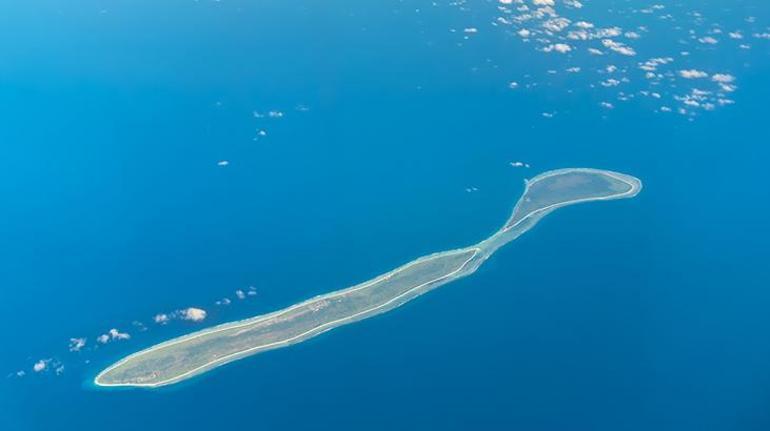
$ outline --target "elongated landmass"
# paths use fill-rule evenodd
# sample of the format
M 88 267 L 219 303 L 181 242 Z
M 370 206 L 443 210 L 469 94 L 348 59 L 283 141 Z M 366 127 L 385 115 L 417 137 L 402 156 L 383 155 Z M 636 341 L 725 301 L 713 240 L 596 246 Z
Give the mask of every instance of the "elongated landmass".
M 505 225 L 490 237 L 470 247 L 447 251 L 425 256 L 361 284 L 312 298 L 281 310 L 240 321 L 223 324 L 168 341 L 130 355 L 105 369 L 94 380 L 96 385 L 108 387 L 121 386 L 153 388 L 180 382 L 222 365 L 251 355 L 301 342 L 337 327 L 364 319 L 393 309 L 424 293 L 457 279 L 471 274 L 500 247 L 515 239 L 531 228 L 541 219 L 558 208 L 583 202 L 629 198 L 638 194 L 642 187 L 641 181 L 631 176 L 604 170 L 574 168 L 546 172 L 526 182 L 525 190 Z

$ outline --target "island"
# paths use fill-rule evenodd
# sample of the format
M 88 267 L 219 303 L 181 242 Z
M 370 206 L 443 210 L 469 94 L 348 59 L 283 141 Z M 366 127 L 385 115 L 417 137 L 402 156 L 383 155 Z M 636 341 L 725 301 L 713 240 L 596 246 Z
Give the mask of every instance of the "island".
M 344 289 L 321 295 L 274 312 L 235 322 L 219 325 L 164 342 L 125 357 L 99 373 L 94 380 L 95 385 L 103 387 L 136 387 L 155 388 L 180 382 L 222 365 L 259 353 L 299 343 L 337 327 L 348 324 L 389 311 L 433 289 L 474 273 L 496 250 L 515 239 L 530 229 L 549 213 L 561 207 L 584 202 L 629 198 L 637 195 L 642 188 L 642 182 L 635 177 L 611 171 L 582 168 L 571 168 L 545 172 L 525 182 L 525 190 L 515 206 L 512 214 L 503 227 L 486 239 L 472 246 L 424 256 L 363 283 Z

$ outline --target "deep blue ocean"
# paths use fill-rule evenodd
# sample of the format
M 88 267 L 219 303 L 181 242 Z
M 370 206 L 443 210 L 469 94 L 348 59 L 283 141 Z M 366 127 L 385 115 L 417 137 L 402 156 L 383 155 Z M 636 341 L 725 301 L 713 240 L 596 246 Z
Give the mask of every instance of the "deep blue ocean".
M 770 225 L 768 101 L 770 97 L 770 41 L 745 33 L 752 49 L 692 52 L 703 68 L 714 62 L 738 78 L 733 104 L 693 116 L 660 113 L 644 100 L 617 101 L 613 110 L 600 109 L 604 88 L 547 71 L 564 68 L 564 56 L 546 55 L 492 25 L 494 2 L 470 1 L 462 7 L 441 1 L 171 1 L 43 0 L 0 2 L 0 379 L 0 430 L 460 430 L 770 430 Z M 97 390 L 88 383 L 104 366 L 143 347 L 213 324 L 253 316 L 368 279 L 422 255 L 479 242 L 503 225 L 522 190 L 524 178 L 564 166 L 611 169 L 640 177 L 646 187 L 636 199 L 573 206 L 553 213 L 523 237 L 499 251 L 477 273 L 421 297 L 392 312 L 326 333 L 305 343 L 242 360 L 182 384 L 159 390 Z M 677 2 L 720 21 L 725 29 L 770 26 L 770 6 L 758 1 L 735 1 L 728 10 L 722 2 Z M 154 314 L 190 306 L 208 310 L 205 323 L 152 324 Z M 94 338 L 113 327 L 132 333 L 132 339 L 95 347 Z M 257 296 L 219 308 L 213 302 L 252 285 Z M 637 1 L 592 1 L 594 18 Z M 34 362 L 47 357 L 65 366 L 62 374 L 32 371 Z M 642 40 L 649 45 L 670 43 L 670 34 L 652 32 Z M 68 352 L 71 337 L 89 337 L 87 350 Z M 531 88 L 509 89 L 512 80 L 539 83 Z M 512 168 L 510 161 L 526 161 L 531 168 Z

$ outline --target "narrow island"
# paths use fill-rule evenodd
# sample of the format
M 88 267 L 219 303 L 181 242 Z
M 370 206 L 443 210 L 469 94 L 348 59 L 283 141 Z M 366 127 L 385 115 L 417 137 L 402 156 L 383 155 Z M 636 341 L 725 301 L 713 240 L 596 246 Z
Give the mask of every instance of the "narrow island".
M 629 198 L 638 194 L 642 187 L 641 181 L 634 177 L 610 171 L 581 168 L 572 168 L 546 172 L 526 181 L 525 188 L 510 217 L 503 227 L 487 239 L 469 247 L 441 252 L 422 257 L 361 284 L 315 297 L 275 312 L 235 322 L 223 324 L 167 341 L 125 357 L 101 372 L 93 379 L 96 385 L 104 387 L 140 387 L 153 388 L 173 384 L 204 373 L 214 368 L 251 355 L 301 342 L 337 327 L 371 317 L 393 309 L 431 290 L 472 273 L 499 248 L 523 234 L 549 213 L 561 207 L 584 202 Z

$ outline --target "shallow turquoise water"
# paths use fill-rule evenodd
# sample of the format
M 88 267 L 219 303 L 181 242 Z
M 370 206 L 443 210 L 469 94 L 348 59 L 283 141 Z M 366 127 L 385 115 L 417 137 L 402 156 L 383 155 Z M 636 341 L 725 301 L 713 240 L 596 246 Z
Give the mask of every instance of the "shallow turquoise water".
M 767 409 L 770 393 L 767 243 L 767 156 L 764 102 L 769 97 L 767 43 L 719 60 L 740 77 L 734 105 L 694 119 L 656 114 L 645 101 L 620 104 L 609 113 L 596 106 L 605 96 L 579 84 L 580 78 L 545 81 L 553 59 L 488 28 L 486 8 L 467 14 L 425 3 L 384 2 L 375 5 L 266 2 L 69 3 L 51 1 L 1 7 L 0 116 L 2 214 L 0 260 L 3 373 L 25 368 L 29 375 L 0 382 L 0 424 L 4 430 L 217 428 L 222 429 L 420 429 L 765 430 L 770 424 Z M 84 384 L 104 365 L 139 348 L 198 327 L 182 322 L 137 333 L 130 322 L 184 306 L 204 306 L 212 323 L 249 316 L 367 279 L 423 254 L 475 243 L 502 226 L 522 188 L 522 179 L 548 169 L 574 166 L 612 169 L 641 177 L 646 188 L 636 199 L 562 209 L 495 256 L 475 275 L 429 294 L 389 314 L 334 331 L 306 343 L 239 362 L 182 385 L 159 391 L 94 391 Z M 94 336 L 113 327 L 132 331 L 135 339 L 75 355 L 66 351 L 69 337 Z M 224 309 L 212 302 L 250 284 L 258 287 L 259 297 Z M 56 356 L 66 365 L 63 376 L 31 375 L 35 360 Z M 725 27 L 738 26 L 749 13 L 770 24 L 767 8 L 745 1 L 734 7 L 747 9 Z M 543 84 L 530 91 L 511 91 L 506 84 L 527 74 Z M 447 29 L 479 26 L 479 37 L 458 48 L 458 36 Z M 284 111 L 281 119 L 257 119 L 251 112 Z M 514 159 L 532 163 L 530 170 L 509 167 Z M 718 6 L 703 5 L 702 12 L 720 16 Z M 644 43 L 666 43 L 661 33 Z M 550 121 L 542 112 L 559 111 Z M 261 128 L 269 135 L 253 141 Z

